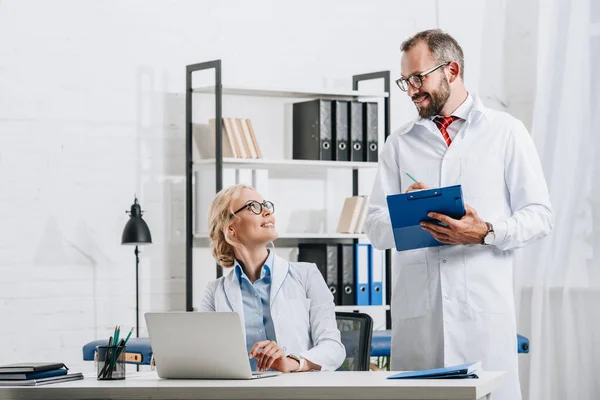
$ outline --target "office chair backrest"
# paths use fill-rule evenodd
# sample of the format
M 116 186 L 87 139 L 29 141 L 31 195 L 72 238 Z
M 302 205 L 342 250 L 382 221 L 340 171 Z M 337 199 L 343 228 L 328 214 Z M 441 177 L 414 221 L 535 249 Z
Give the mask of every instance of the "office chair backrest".
M 373 321 L 370 315 L 364 313 L 350 312 L 336 312 L 336 316 L 337 326 L 341 334 L 341 340 L 345 347 L 346 351 L 346 358 L 338 371 L 370 371 L 370 361 L 371 345 L 373 326 Z

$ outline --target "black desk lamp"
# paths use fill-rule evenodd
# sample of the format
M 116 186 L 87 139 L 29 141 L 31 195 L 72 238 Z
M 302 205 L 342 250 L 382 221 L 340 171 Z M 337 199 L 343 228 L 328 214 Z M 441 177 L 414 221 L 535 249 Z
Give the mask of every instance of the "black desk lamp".
M 152 240 L 149 229 L 146 223 L 142 218 L 142 213 L 141 208 L 136 197 L 135 198 L 134 203 L 131 207 L 131 211 L 129 212 L 130 218 L 124 228 L 122 236 L 122 244 L 127 245 L 135 245 L 136 267 L 136 337 L 139 337 L 139 272 L 139 256 L 138 245 L 151 244 Z

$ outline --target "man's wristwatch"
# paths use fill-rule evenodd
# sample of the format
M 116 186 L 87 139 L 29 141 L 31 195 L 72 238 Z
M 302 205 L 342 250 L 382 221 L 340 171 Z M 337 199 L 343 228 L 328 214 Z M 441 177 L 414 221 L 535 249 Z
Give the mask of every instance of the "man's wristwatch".
M 305 363 L 305 359 L 302 357 L 298 355 L 294 354 L 288 354 L 288 358 L 289 357 L 299 362 L 299 366 L 297 370 L 291 372 L 298 372 L 302 371 Z
M 488 222 L 486 222 L 487 227 L 488 229 L 487 233 L 484 237 L 482 243 L 483 244 L 487 245 L 491 245 L 495 240 L 496 235 L 492 224 Z

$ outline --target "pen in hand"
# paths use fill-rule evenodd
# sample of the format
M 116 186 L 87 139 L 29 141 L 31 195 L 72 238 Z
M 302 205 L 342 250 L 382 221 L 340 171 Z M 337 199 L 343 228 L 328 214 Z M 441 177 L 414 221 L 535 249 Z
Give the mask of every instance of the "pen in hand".
M 418 181 L 410 174 L 406 171 L 404 170 L 400 170 L 406 174 L 414 183 L 418 183 Z
M 403 173 L 414 182 L 413 184 L 409 185 L 408 190 L 407 188 L 406 193 L 414 191 L 417 191 L 429 189 L 429 187 L 425 184 L 421 182 L 420 182 L 409 173 L 406 171 L 402 169 L 401 172 Z

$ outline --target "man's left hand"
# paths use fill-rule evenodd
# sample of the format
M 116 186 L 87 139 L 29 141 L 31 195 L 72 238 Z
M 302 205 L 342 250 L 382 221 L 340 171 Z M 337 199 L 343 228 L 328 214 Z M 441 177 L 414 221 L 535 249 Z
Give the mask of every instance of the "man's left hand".
M 465 204 L 466 214 L 459 220 L 457 220 L 445 215 L 433 212 L 429 213 L 428 216 L 441 222 L 447 225 L 447 227 L 441 226 L 432 222 L 421 222 L 421 227 L 428 232 L 438 241 L 447 244 L 461 244 L 465 245 L 472 244 L 481 244 L 488 231 L 487 225 L 478 215 L 475 209 Z

